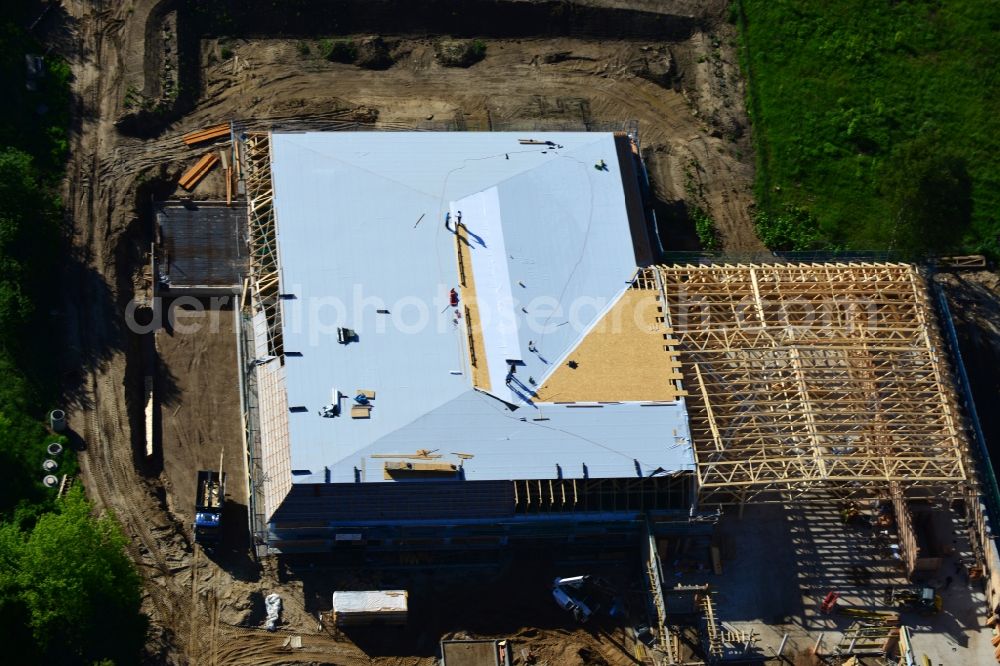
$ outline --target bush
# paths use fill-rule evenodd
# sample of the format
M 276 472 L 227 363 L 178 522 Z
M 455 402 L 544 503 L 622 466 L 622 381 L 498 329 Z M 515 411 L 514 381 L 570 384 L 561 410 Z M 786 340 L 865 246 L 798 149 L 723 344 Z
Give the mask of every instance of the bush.
M 822 249 L 828 245 L 827 239 L 820 229 L 817 220 L 805 209 L 787 204 L 780 212 L 759 211 L 753 219 L 759 237 L 766 247 L 775 251 L 805 251 Z
M 481 40 L 440 40 L 435 46 L 436 55 L 441 65 L 449 67 L 468 67 L 483 59 L 486 52 L 486 44 Z
M 145 640 L 146 618 L 139 613 L 141 598 L 141 581 L 125 551 L 126 539 L 117 523 L 108 515 L 91 519 L 91 508 L 78 485 L 57 503 L 55 512 L 43 514 L 29 530 L 10 523 L 0 526 L 0 570 L 7 572 L 0 576 L 0 616 L 17 609 L 24 612 L 39 658 L 36 663 L 90 663 L 101 658 L 111 658 L 118 664 L 137 663 Z
M 31 157 L 22 151 L 10 148 L 0 151 L 0 350 L 12 352 L 21 348 L 23 330 L 32 314 L 34 297 L 42 297 L 45 287 L 50 283 L 49 272 L 52 266 L 52 248 L 59 243 L 56 226 L 58 203 L 42 184 Z
M 297 45 L 297 49 L 300 56 L 305 57 L 309 56 L 311 53 L 311 48 L 309 43 L 305 41 L 300 41 Z
M 357 55 L 356 64 L 360 67 L 377 70 L 386 69 L 392 65 L 394 61 L 391 55 L 389 45 L 380 37 L 376 36 L 366 38 L 361 41 L 357 49 Z
M 111 517 L 90 518 L 91 508 L 77 487 L 63 500 L 55 501 L 55 492 L 40 483 L 46 443 L 65 440 L 47 433 L 40 417 L 57 389 L 60 374 L 52 366 L 58 350 L 48 332 L 54 328 L 47 307 L 34 308 L 60 294 L 58 263 L 69 261 L 60 225 L 62 211 L 56 188 L 63 177 L 70 112 L 70 67 L 58 57 L 45 56 L 46 71 L 35 91 L 25 89 L 25 55 L 47 51 L 23 29 L 34 17 L 29 3 L 14 2 L 0 16 L 0 71 L 7 97 L 0 107 L 0 466 L 5 474 L 0 489 L 0 632 L 5 648 L 5 664 L 88 664 L 108 658 L 119 666 L 138 662 L 145 639 L 145 618 L 139 614 L 140 578 L 122 549 L 126 541 Z M 75 474 L 77 461 L 69 450 L 60 458 L 60 473 Z
M 894 248 L 908 253 L 947 252 L 961 247 L 970 228 L 972 219 L 972 182 L 965 160 L 952 152 L 941 141 L 936 132 L 930 132 L 900 146 L 893 154 L 888 170 L 883 180 L 882 188 L 891 203 L 895 222 L 892 240 Z
M 689 211 L 689 217 L 694 223 L 696 233 L 703 250 L 714 251 L 721 249 L 721 241 L 714 221 L 712 217 L 700 207 L 694 205 Z
M 823 2 L 776 2 L 772 0 L 739 0 L 730 13 L 740 26 L 741 62 L 748 80 L 748 110 L 753 121 L 757 163 L 755 192 L 758 206 L 767 213 L 761 227 L 779 229 L 788 205 L 807 208 L 830 240 L 851 250 L 894 249 L 941 252 L 982 252 L 1000 258 L 1000 153 L 995 148 L 1000 129 L 1000 104 L 995 77 L 1000 49 L 1000 15 L 997 3 L 972 0 L 889 2 L 830 0 Z M 939 157 L 933 160 L 906 154 L 930 127 L 936 128 Z M 779 244 L 809 245 L 813 239 L 785 236 Z M 934 151 L 917 146 L 925 156 Z
M 358 50 L 357 46 L 353 40 L 335 40 L 323 39 L 320 44 L 320 51 L 322 56 L 329 61 L 344 63 L 348 64 L 354 63 L 358 56 Z

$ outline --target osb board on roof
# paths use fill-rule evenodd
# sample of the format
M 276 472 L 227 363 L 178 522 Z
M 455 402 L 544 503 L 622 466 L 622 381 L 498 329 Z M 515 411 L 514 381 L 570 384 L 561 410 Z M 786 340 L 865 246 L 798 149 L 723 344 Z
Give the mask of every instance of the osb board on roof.
M 676 353 L 665 349 L 670 332 L 656 318 L 663 316 L 657 309 L 656 290 L 628 289 L 568 356 L 538 392 L 537 399 L 542 402 L 591 402 L 672 401 L 684 394 L 676 388 L 675 379 L 681 377 Z M 577 368 L 570 367 L 569 361 L 575 362 Z
M 460 301 L 458 308 L 462 315 L 468 336 L 467 343 L 469 347 L 471 372 L 474 386 L 484 391 L 490 391 L 491 385 L 487 364 L 486 351 L 484 343 L 477 302 L 471 255 L 466 249 L 469 243 L 467 231 L 463 225 L 457 225 L 456 236 L 456 246 L 460 283 L 459 287 Z

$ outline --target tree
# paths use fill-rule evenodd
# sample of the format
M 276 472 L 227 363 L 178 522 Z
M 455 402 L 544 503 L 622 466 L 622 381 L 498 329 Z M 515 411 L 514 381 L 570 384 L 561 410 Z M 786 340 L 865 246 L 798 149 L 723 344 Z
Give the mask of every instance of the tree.
M 41 491 L 41 461 L 45 459 L 45 431 L 41 424 L 29 418 L 15 408 L 10 411 L 0 407 L 0 465 L 8 476 L 0 487 L 0 516 L 8 513 L 20 502 L 42 502 L 45 496 Z M 4 395 L 7 391 L 0 391 L 0 396 Z
M 40 295 L 51 281 L 52 256 L 58 242 L 56 221 L 57 202 L 41 183 L 30 156 L 20 150 L 9 148 L 0 150 L 0 347 L 11 347 L 32 312 L 32 296 Z
M 91 507 L 77 486 L 57 503 L 57 511 L 42 515 L 29 533 L 22 533 L 19 545 L 10 525 L 0 527 L 0 564 L 17 572 L 14 576 L 0 576 L 0 609 L 22 606 L 27 624 L 43 663 L 56 664 L 88 663 L 108 658 L 120 665 L 137 662 L 145 641 L 146 619 L 140 613 L 141 581 L 125 551 L 126 539 L 114 519 L 106 514 L 95 518 L 90 515 Z
M 926 132 L 894 151 L 891 167 L 882 189 L 887 195 L 895 212 L 893 239 L 893 248 L 916 254 L 948 252 L 960 247 L 971 225 L 972 213 L 972 181 L 964 159 L 950 152 L 936 132 Z

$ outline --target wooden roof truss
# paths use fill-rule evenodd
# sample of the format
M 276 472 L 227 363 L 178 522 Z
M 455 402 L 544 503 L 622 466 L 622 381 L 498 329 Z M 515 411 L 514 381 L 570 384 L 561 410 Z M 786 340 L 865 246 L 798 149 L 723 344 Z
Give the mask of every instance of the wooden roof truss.
M 250 282 L 253 312 L 257 314 L 263 313 L 266 324 L 267 350 L 283 362 L 283 343 L 279 278 L 280 272 L 270 162 L 270 136 L 266 133 L 252 133 L 245 139 L 244 168 L 246 183 L 249 227 L 250 263 Z
M 897 481 L 908 488 L 966 481 L 968 447 L 925 286 L 916 268 L 905 263 L 665 266 L 645 270 L 660 272 L 671 323 L 689 384 L 688 406 L 702 504 L 741 502 L 771 491 L 785 497 L 816 489 L 841 489 L 847 494 L 867 494 L 874 488 L 887 492 L 888 482 Z

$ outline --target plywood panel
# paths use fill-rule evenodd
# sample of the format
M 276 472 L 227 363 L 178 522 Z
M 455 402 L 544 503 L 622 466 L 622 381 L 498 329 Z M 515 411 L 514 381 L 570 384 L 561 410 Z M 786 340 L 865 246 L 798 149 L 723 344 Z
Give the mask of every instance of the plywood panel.
M 621 297 L 569 355 L 566 361 L 552 374 L 538 392 L 538 400 L 544 402 L 592 402 L 673 401 L 681 394 L 675 382 L 679 365 L 676 353 L 666 348 L 671 344 L 667 327 L 660 320 L 658 293 L 655 289 L 632 288 L 626 291 Z M 570 360 L 576 364 L 575 369 L 569 365 Z

